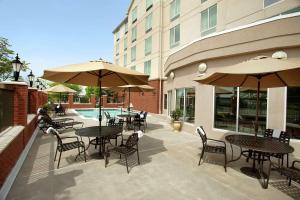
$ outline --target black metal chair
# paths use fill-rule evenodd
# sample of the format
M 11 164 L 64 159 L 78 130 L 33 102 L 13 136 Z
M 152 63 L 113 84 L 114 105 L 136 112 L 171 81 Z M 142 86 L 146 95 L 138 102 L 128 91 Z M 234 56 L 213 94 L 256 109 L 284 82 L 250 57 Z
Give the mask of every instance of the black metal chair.
M 290 187 L 292 179 L 293 180 L 296 181 L 298 181 L 299 183 L 300 179 L 300 166 L 298 167 L 295 166 L 296 163 L 300 164 L 300 161 L 295 161 L 297 160 L 293 161 L 292 166 L 290 167 L 283 168 L 283 167 L 278 170 L 280 171 L 282 175 L 286 176 L 289 180 L 288 186 L 289 185 Z
M 122 131 L 118 134 L 108 137 L 107 139 L 110 143 L 110 140 L 115 140 L 115 146 L 117 146 L 117 141 L 118 137 L 121 137 L 122 139 L 121 138 L 122 143 L 121 144 L 123 145 L 123 131 L 124 125 L 124 121 L 125 120 L 116 118 L 107 124 L 109 125 L 107 126 L 114 126 L 121 127 L 122 129 Z
M 143 131 L 144 132 L 145 132 L 146 126 L 146 119 L 144 114 L 136 114 L 136 116 L 135 116 L 133 121 L 132 122 L 133 128 L 135 132 L 139 130 Z
M 51 127 L 46 131 L 49 132 L 56 136 L 57 140 L 57 145 L 55 154 L 54 161 L 56 161 L 57 152 L 59 152 L 59 157 L 57 166 L 57 170 L 59 168 L 61 157 L 62 152 L 68 151 L 74 149 L 78 149 L 78 154 L 75 158 L 76 161 L 77 159 L 77 157 L 82 153 L 84 153 L 84 158 L 86 163 L 86 151 L 84 142 L 79 140 L 80 139 L 76 136 L 62 137 L 61 138 L 58 131 Z M 65 139 L 76 139 L 75 141 L 63 143 L 64 138 Z M 82 152 L 81 150 L 80 148 L 82 148 Z
M 200 136 L 201 137 L 203 146 L 198 165 L 200 165 L 202 159 L 204 155 L 204 152 L 211 153 L 223 154 L 224 156 L 224 168 L 226 173 L 227 171 L 226 167 L 227 165 L 226 147 L 226 143 L 224 141 L 213 139 L 207 138 L 207 136 L 202 126 L 196 128 L 197 132 Z
M 115 152 L 119 154 L 120 156 L 120 160 L 122 155 L 125 156 L 126 167 L 127 169 L 127 173 L 129 173 L 128 164 L 128 159 L 127 161 L 128 156 L 129 156 L 135 153 L 136 152 L 137 154 L 138 164 L 140 164 L 139 156 L 138 143 L 139 138 L 138 137 L 138 133 L 132 133 L 134 134 L 130 135 L 126 142 L 127 143 L 123 146 L 118 147 L 114 147 L 114 148 L 109 150 L 107 146 L 107 149 L 105 155 L 105 166 L 106 168 L 109 161 L 108 158 L 109 157 L 111 152 Z

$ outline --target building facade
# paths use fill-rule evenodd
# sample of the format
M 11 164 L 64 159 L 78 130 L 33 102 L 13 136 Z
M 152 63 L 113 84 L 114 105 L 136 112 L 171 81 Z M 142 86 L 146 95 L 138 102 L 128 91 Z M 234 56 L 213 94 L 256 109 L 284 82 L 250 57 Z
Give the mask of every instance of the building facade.
M 149 1 L 133 0 L 129 7 L 127 17 L 114 31 L 115 37 L 114 41 L 115 45 L 114 55 L 115 61 L 126 67 L 150 74 L 150 81 L 157 80 L 158 101 L 149 103 L 157 103 L 158 111 L 168 116 L 173 109 L 181 109 L 183 113 L 184 129 L 194 131 L 196 126 L 203 125 L 207 132 L 218 137 L 224 137 L 219 133 L 236 132 L 250 133 L 254 132 L 253 121 L 255 114 L 255 89 L 233 88 L 222 88 L 203 85 L 193 81 L 199 74 L 199 69 L 207 65 L 207 73 L 212 73 L 222 67 L 244 61 L 260 55 L 270 56 L 277 51 L 284 51 L 289 58 L 298 58 L 300 54 L 300 0 L 254 0 L 250 1 L 228 0 L 157 0 Z M 273 88 L 262 91 L 260 110 L 260 132 L 265 128 L 273 128 L 290 131 L 294 139 L 300 138 L 300 88 Z M 127 39 L 126 50 L 123 45 Z M 124 59 L 126 53 L 127 57 L 126 63 Z

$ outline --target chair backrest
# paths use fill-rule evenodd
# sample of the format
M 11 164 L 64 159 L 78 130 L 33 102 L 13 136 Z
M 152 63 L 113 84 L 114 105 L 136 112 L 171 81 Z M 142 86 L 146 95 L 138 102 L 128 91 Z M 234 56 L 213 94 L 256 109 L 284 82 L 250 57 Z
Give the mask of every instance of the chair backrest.
M 59 132 L 55 129 L 53 127 L 49 127 L 46 132 L 49 134 L 50 133 L 56 136 L 58 145 L 62 145 L 62 141 L 59 135 Z
M 207 143 L 207 137 L 205 132 L 203 126 L 199 126 L 201 127 L 197 127 L 196 130 L 200 137 L 201 137 L 203 145 L 204 147 Z
M 125 145 L 127 149 L 128 148 L 131 148 L 137 145 L 138 144 L 139 136 L 138 138 L 138 133 L 133 133 L 133 134 L 129 136 L 128 140 L 127 140 Z
M 281 131 L 279 138 L 278 138 L 280 142 L 286 143 L 289 144 L 290 142 L 290 134 L 289 133 L 285 131 Z
M 271 129 L 265 129 L 264 136 L 264 137 L 271 138 L 273 137 L 273 131 L 275 130 Z
M 144 112 L 144 119 L 148 118 L 147 117 L 148 112 Z

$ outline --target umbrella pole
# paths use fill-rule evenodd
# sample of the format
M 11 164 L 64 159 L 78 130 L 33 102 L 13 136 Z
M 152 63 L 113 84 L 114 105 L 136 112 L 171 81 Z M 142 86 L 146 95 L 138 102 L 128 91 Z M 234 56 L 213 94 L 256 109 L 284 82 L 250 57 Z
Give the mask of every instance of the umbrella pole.
M 260 89 L 260 82 L 261 76 L 258 76 L 257 79 L 258 79 L 257 92 L 256 107 L 256 114 L 255 129 L 255 137 L 257 137 L 258 131 L 258 122 L 259 124 L 258 119 L 259 121 L 258 117 L 260 108 L 259 110 L 259 105 Z
M 129 100 L 128 111 L 128 115 L 130 112 L 130 86 L 129 88 Z
M 101 78 L 102 74 L 101 76 L 102 71 L 100 69 L 99 71 L 99 119 L 100 133 L 101 131 L 101 124 L 102 120 L 101 109 L 102 93 L 102 82 L 101 80 L 102 76 Z
M 61 104 L 61 93 L 59 93 L 59 104 Z

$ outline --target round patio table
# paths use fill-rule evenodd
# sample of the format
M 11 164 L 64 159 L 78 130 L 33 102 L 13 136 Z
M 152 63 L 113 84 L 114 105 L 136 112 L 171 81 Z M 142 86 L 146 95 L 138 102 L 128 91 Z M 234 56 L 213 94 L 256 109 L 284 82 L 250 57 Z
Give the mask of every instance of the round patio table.
M 138 113 L 125 113 L 127 114 L 122 114 L 116 115 L 121 118 L 125 118 L 126 120 L 126 124 L 127 128 L 129 128 L 129 124 L 131 124 L 131 118 L 136 116 Z
M 237 159 L 233 159 L 233 149 L 232 152 L 232 160 L 228 162 L 230 162 L 238 160 L 241 157 L 242 153 L 242 148 L 248 149 L 258 154 L 258 159 L 257 157 L 259 167 L 258 171 L 259 173 L 259 177 L 264 177 L 265 175 L 263 172 L 263 164 L 266 160 L 263 155 L 278 154 L 286 154 L 294 152 L 294 148 L 289 145 L 289 144 L 281 142 L 278 139 L 274 138 L 257 137 L 249 135 L 237 134 L 232 134 L 234 135 L 229 135 L 225 137 L 226 141 L 228 141 L 231 145 L 235 145 L 240 147 L 241 150 L 240 155 Z M 266 174 L 266 180 L 263 180 L 262 187 L 267 189 L 268 185 L 268 184 L 271 166 L 271 161 L 270 161 L 268 156 L 266 157 L 268 157 L 267 161 L 269 161 L 269 166 L 268 170 Z M 253 162 L 253 170 L 255 167 L 255 162 Z
M 96 137 L 96 144 L 100 144 L 99 153 L 100 158 L 104 158 L 105 146 L 105 139 L 111 136 L 117 135 L 123 131 L 123 129 L 122 127 L 114 126 L 90 126 L 92 127 L 88 127 L 75 130 L 75 134 L 81 137 Z M 89 144 L 90 145 L 92 141 L 90 141 Z M 88 149 L 89 145 L 87 148 Z

